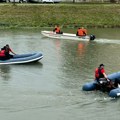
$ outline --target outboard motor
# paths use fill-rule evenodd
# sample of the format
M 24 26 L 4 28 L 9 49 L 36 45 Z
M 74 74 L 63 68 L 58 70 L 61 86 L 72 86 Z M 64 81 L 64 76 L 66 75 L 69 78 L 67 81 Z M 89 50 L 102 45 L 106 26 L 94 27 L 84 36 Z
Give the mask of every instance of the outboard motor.
M 90 40 L 94 40 L 96 38 L 95 35 L 90 35 Z

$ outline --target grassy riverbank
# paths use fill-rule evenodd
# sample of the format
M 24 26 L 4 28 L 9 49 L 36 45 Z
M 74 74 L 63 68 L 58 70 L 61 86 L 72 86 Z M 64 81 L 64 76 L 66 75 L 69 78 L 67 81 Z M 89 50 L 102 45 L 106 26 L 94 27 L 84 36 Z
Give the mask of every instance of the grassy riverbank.
M 4 3 L 5 4 L 0 4 L 0 28 L 15 28 L 28 27 L 26 28 L 33 27 L 39 28 L 42 27 L 50 27 L 56 25 L 54 24 L 58 24 L 62 26 L 63 27 L 76 27 L 80 26 L 89 27 L 120 27 L 120 8 L 119 4 L 25 4 L 27 3 L 21 4 L 16 4 L 16 5 Z

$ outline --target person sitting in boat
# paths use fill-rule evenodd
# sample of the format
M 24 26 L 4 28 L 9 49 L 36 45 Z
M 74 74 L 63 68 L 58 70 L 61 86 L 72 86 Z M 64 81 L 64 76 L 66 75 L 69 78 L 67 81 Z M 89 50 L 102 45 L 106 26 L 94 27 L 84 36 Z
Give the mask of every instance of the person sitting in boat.
M 114 88 L 114 86 L 112 82 L 113 81 L 110 81 L 107 77 L 106 72 L 105 74 L 104 64 L 100 64 L 98 68 L 95 69 L 95 80 L 97 81 L 96 85 L 97 89 L 102 89 L 102 91 L 109 91 Z
M 120 79 L 116 79 L 113 81 L 107 78 L 107 76 L 104 69 L 104 64 L 100 64 L 98 68 L 96 68 L 95 73 L 95 80 L 97 80 L 97 82 L 98 86 L 102 88 L 103 89 L 105 89 L 103 90 L 108 92 L 113 89 L 116 88 L 120 87 Z
M 82 28 L 78 28 L 76 35 L 77 36 L 82 36 L 80 37 L 85 36 L 87 35 L 87 31 L 83 26 Z
M 15 54 L 9 46 L 7 43 L 6 46 L 5 46 L 2 48 L 1 49 L 2 54 L 4 52 L 5 55 L 2 59 L 6 60 L 7 59 L 13 58 L 13 55 L 10 54 L 10 52 L 15 55 Z
M 99 84 L 99 79 L 104 78 L 109 82 L 110 81 L 107 77 L 106 72 L 105 74 L 104 64 L 100 64 L 98 68 L 95 69 L 95 81 L 96 79 Z
M 8 59 L 13 58 L 13 55 L 10 54 L 10 52 L 15 55 L 17 54 L 14 52 L 13 51 L 9 46 L 7 43 L 5 47 L 5 52 L 6 56 Z
M 59 25 L 56 25 L 53 31 L 54 32 L 56 32 L 58 34 L 63 34 L 63 33 L 60 29 Z

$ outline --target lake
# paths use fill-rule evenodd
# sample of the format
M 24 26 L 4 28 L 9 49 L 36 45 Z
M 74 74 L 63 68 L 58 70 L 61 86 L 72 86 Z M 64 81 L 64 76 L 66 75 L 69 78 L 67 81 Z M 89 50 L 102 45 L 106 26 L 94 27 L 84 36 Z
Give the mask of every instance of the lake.
M 7 44 L 9 44 L 14 52 L 17 54 L 29 53 L 34 52 L 43 52 L 43 59 L 36 63 L 16 65 L 0 65 L 0 114 L 1 120 L 65 120 L 86 120 L 90 119 L 95 120 L 102 120 L 100 119 L 109 120 L 119 120 L 120 115 L 119 110 L 120 112 L 120 98 L 114 99 L 110 98 L 107 94 L 99 91 L 95 91 L 89 92 L 82 91 L 82 86 L 87 82 L 94 80 L 94 74 L 95 68 L 99 66 L 101 63 L 105 64 L 105 69 L 107 74 L 120 71 L 120 34 L 120 29 L 106 29 L 108 28 L 102 29 L 89 29 L 89 34 L 96 34 L 96 40 L 94 41 L 88 42 L 69 40 L 52 39 L 45 37 L 40 34 L 41 30 L 48 30 L 46 29 L 37 30 L 33 29 L 27 30 L 0 30 L 0 48 Z M 63 30 L 66 32 L 76 32 L 73 28 Z

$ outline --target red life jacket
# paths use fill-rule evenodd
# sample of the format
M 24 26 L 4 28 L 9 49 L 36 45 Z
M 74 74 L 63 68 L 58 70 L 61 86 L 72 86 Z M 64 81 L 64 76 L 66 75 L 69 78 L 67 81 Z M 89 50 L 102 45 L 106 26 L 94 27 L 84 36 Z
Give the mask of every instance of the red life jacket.
M 103 72 L 105 70 L 103 69 L 96 68 L 95 73 L 95 79 L 104 78 Z
M 5 50 L 1 50 L 0 53 L 0 57 L 5 57 Z
M 87 35 L 87 30 L 85 29 L 81 29 L 83 28 L 77 30 L 77 35 L 79 36 L 83 36 Z
M 56 27 L 55 30 L 56 33 L 60 33 L 60 28 L 58 27 Z
M 85 29 L 81 29 L 83 30 L 83 34 L 86 35 L 87 35 L 87 30 Z
M 84 36 L 83 30 L 82 29 L 78 29 L 77 32 L 78 36 Z

